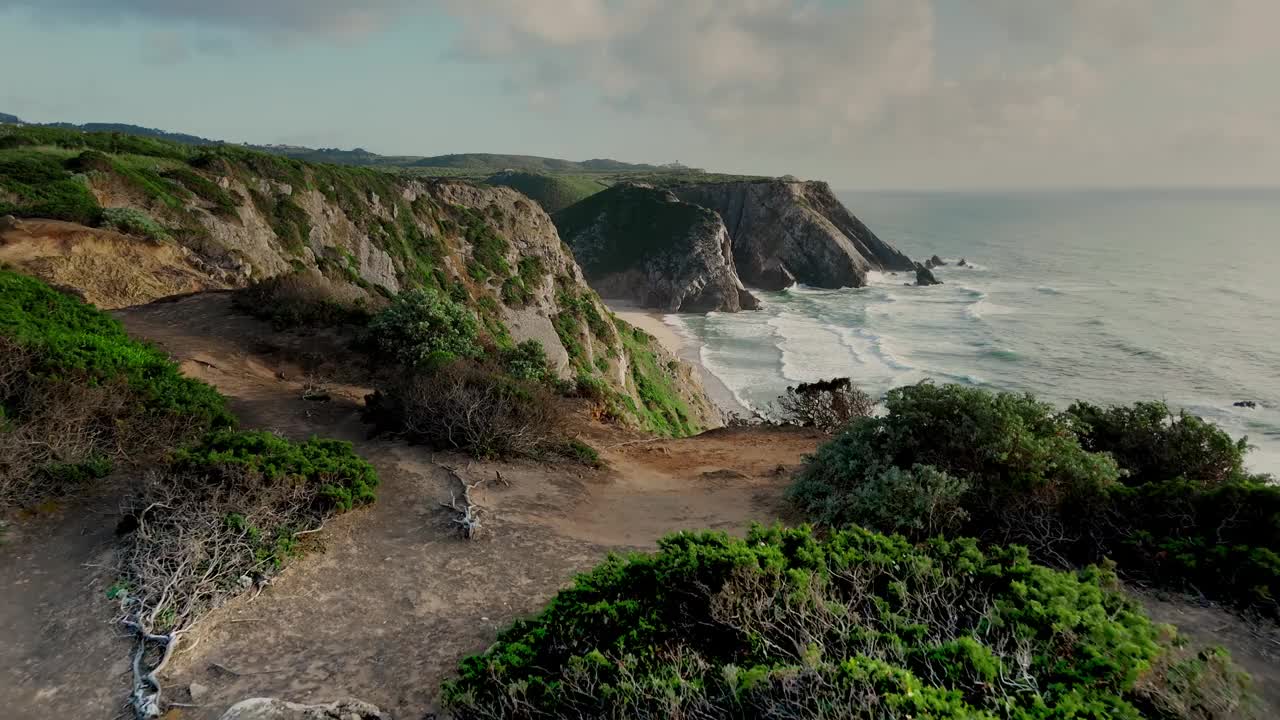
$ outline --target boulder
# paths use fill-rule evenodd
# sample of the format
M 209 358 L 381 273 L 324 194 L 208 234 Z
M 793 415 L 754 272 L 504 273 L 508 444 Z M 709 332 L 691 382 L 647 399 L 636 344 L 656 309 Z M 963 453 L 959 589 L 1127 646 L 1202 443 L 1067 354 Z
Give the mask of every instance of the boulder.
M 942 282 L 936 278 L 931 269 L 922 264 L 918 263 L 916 267 L 916 286 L 929 286 L 942 284 Z
M 965 258 L 961 258 L 957 264 L 957 267 L 968 267 L 968 264 Z
M 1236 407 L 1251 409 L 1256 409 L 1257 405 L 1256 401 L 1248 400 L 1234 402 L 1233 406 Z
M 18 224 L 17 218 L 11 215 L 0 216 L 0 232 L 4 232 L 16 228 Z
M 941 259 L 938 255 L 934 254 L 929 260 L 930 265 L 929 266 L 934 268 L 938 267 L 942 267 L 948 265 L 948 263 Z
M 288 702 L 272 698 L 252 698 L 240 702 L 230 708 L 221 716 L 220 720 L 390 720 L 390 716 L 380 711 L 376 706 L 353 699 L 342 700 L 328 704 L 306 705 Z

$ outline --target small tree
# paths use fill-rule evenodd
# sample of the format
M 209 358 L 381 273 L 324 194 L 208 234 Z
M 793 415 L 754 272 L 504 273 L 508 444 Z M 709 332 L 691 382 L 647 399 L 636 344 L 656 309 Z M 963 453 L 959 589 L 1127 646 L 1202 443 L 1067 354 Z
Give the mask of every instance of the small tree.
M 815 428 L 827 434 L 835 434 L 852 420 L 871 416 L 876 402 L 866 393 L 853 385 L 848 377 L 801 384 L 787 389 L 785 394 L 779 398 L 777 414 L 784 423 Z

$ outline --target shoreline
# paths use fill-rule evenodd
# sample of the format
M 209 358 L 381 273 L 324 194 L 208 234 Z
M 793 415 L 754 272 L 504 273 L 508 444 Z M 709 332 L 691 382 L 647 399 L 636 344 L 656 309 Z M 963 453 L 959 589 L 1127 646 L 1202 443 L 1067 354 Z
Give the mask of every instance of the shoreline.
M 647 332 L 672 354 L 694 367 L 709 398 L 725 417 L 733 413 L 748 418 L 753 413 L 738 401 L 726 384 L 703 364 L 701 357 L 701 342 L 678 332 L 664 319 L 670 314 L 642 307 L 626 300 L 602 298 L 607 307 L 622 320 Z

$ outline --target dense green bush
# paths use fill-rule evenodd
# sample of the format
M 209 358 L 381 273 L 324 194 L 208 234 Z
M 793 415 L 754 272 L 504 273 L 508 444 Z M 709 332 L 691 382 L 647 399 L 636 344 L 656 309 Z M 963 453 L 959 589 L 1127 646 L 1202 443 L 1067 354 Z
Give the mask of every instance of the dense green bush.
M 670 535 L 655 555 L 614 556 L 558 594 L 539 617 L 514 623 L 485 654 L 463 660 L 458 676 L 443 687 L 443 703 L 458 718 L 861 718 L 1162 718 L 1223 717 L 1245 710 L 1248 678 L 1230 665 L 1198 668 L 1185 660 L 1171 629 L 1152 626 L 1132 599 L 1110 589 L 1113 577 L 1097 568 L 1071 574 L 1033 565 L 1020 547 L 979 550 L 974 540 L 934 540 L 920 546 L 853 527 L 820 541 L 809 530 L 756 529 L 744 541 L 716 533 Z M 1187 710 L 1197 695 L 1215 699 Z
M 1103 408 L 1079 401 L 1067 409 L 1067 416 L 1074 421 L 1082 446 L 1089 450 L 1110 453 L 1125 471 L 1123 481 L 1132 486 L 1181 478 L 1212 486 L 1238 478 L 1243 474 L 1243 461 L 1248 449 L 1247 440 L 1235 440 L 1211 423 L 1183 411 L 1175 415 L 1163 402 L 1141 402 L 1129 407 L 1117 406 Z
M 129 337 L 118 321 L 84 302 L 54 290 L 39 280 L 0 268 L 0 333 L 39 353 L 38 374 L 94 385 L 120 377 L 141 394 L 148 412 L 176 414 L 191 418 L 195 424 L 210 427 L 224 427 L 234 423 L 222 397 L 208 384 L 182 376 L 176 364 L 163 352 Z
M 407 366 L 421 366 L 446 363 L 453 358 L 478 358 L 484 353 L 479 341 L 479 327 L 475 316 L 467 307 L 431 288 L 424 287 L 402 293 L 396 297 L 391 306 L 374 318 L 370 325 L 372 339 L 377 348 Z
M 1280 608 L 1280 489 L 1241 470 L 1247 445 L 1196 417 L 1172 414 L 1158 402 L 1107 410 L 1079 403 L 1063 414 L 1029 396 L 997 394 L 973 388 L 924 384 L 890 391 L 884 416 L 857 420 L 809 459 L 789 495 L 813 519 L 833 525 L 855 523 L 923 539 L 940 532 L 964 532 L 992 542 L 1024 542 L 1037 560 L 1063 566 L 1090 564 L 1109 556 L 1120 562 L 1120 571 L 1132 577 L 1176 589 L 1188 589 L 1272 614 Z
M 549 382 L 553 376 L 553 372 L 549 366 L 545 351 L 541 343 L 532 339 L 523 342 L 511 348 L 500 350 L 499 355 L 499 361 L 509 374 L 518 380 L 523 380 L 541 383 Z
M 325 507 L 345 510 L 374 501 L 378 478 L 372 465 L 355 453 L 350 443 L 338 440 L 314 438 L 302 443 L 295 443 L 268 432 L 222 430 L 211 433 L 193 445 L 174 452 L 171 467 L 176 472 L 195 474 L 224 473 L 230 469 L 260 477 L 268 481 L 286 481 L 303 483 L 318 488 L 317 500 Z

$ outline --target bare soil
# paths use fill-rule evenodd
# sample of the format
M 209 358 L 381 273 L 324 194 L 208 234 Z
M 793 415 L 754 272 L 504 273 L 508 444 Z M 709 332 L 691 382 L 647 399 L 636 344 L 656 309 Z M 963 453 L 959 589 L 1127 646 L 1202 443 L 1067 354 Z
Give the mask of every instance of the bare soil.
M 101 308 L 112 309 L 149 302 L 166 296 L 224 287 L 192 264 L 186 251 L 175 243 L 156 243 L 100 228 L 91 228 L 73 223 L 48 220 L 21 220 L 12 229 L 0 230 L 0 263 L 8 264 L 57 286 L 75 288 L 90 302 Z

